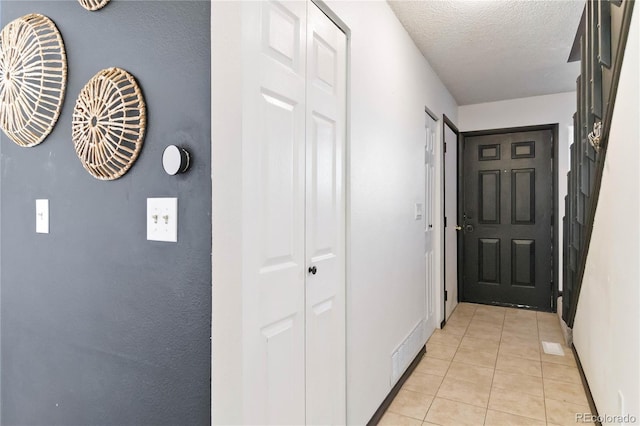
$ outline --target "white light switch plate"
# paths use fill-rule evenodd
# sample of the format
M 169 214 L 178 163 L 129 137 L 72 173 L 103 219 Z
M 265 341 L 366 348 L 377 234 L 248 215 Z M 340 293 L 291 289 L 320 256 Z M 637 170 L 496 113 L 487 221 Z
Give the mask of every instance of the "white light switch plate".
M 154 241 L 177 242 L 178 210 L 177 206 L 178 202 L 178 198 L 147 198 L 147 240 Z
M 415 220 L 419 220 L 422 219 L 423 215 L 423 204 L 421 203 L 416 203 L 414 207 L 414 216 Z
M 36 199 L 36 233 L 49 233 L 49 199 Z

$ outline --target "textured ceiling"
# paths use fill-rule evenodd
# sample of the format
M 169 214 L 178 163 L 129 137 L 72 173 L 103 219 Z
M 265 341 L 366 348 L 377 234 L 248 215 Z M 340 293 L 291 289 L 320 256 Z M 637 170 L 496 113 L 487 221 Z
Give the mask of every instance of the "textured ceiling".
M 552 0 L 541 1 L 513 0 L 496 1 L 492 0 L 460 1 L 425 0 L 421 1 L 389 0 L 391 7 L 414 41 L 457 101 L 461 105 L 572 91 L 579 72 L 579 62 L 567 63 L 568 58 L 584 6 L 584 1 Z

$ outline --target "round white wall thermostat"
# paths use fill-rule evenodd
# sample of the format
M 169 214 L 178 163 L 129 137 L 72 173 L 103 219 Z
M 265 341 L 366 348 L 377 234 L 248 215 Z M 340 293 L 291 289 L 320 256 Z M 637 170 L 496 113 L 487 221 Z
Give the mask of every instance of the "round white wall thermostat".
M 168 145 L 164 151 L 162 161 L 165 172 L 170 175 L 174 175 L 185 172 L 188 170 L 190 163 L 190 156 L 188 151 L 175 145 Z

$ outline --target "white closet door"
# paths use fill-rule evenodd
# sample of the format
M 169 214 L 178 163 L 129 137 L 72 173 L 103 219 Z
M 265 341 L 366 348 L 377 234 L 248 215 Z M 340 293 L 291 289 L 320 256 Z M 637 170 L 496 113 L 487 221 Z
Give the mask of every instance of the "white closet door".
M 242 308 L 244 321 L 243 364 L 243 377 L 244 403 L 244 424 L 303 424 L 305 420 L 305 288 L 306 270 L 305 247 L 305 159 L 306 24 L 307 2 L 285 2 L 263 1 L 243 3 L 243 29 L 245 49 L 245 76 L 243 132 L 243 224 L 244 279 Z
M 307 424 L 317 425 L 342 424 L 346 423 L 345 388 L 346 363 L 345 342 L 345 165 L 346 35 L 311 2 L 308 9 L 307 52 L 307 206 L 306 244 L 308 265 L 306 306 L 307 326 L 307 363 L 306 367 L 307 381 L 307 413 L 306 418 Z
M 435 203 L 436 195 L 435 170 L 436 160 L 435 149 L 437 129 L 437 124 L 435 120 L 425 113 L 426 119 L 425 166 L 425 252 L 426 278 L 426 318 L 425 325 L 427 338 L 432 334 L 436 327 L 435 308 L 435 295 L 436 291 L 435 268 L 435 246 L 434 242 L 435 238 Z
M 310 425 L 344 424 L 346 420 L 345 373 L 345 207 L 345 159 L 346 35 L 311 2 L 308 9 L 307 54 L 307 121 L 306 154 L 307 162 L 306 243 L 308 268 L 314 268 L 315 274 L 307 270 L 306 299 L 306 381 L 306 423 Z
M 250 424 L 342 424 L 346 422 L 345 392 L 345 206 L 346 37 L 313 3 L 264 1 L 243 3 L 245 82 L 243 105 L 243 166 L 244 256 L 243 315 L 244 325 L 243 360 L 244 422 Z

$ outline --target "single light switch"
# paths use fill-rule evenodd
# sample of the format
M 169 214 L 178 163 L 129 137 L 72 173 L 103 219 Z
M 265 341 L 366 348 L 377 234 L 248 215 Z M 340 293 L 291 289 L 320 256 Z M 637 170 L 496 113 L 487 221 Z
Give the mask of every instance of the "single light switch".
M 147 240 L 154 241 L 177 242 L 177 231 L 178 217 L 177 198 L 147 198 Z
M 36 199 L 36 233 L 42 233 L 49 234 L 49 199 Z

